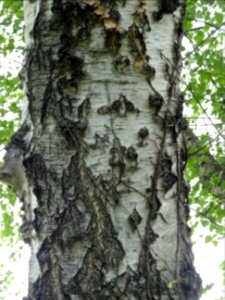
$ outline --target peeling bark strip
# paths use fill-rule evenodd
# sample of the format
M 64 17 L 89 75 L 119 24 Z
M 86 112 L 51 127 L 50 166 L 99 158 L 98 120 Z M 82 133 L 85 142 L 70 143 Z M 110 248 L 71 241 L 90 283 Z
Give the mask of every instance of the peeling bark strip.
M 183 101 L 179 94 L 180 55 L 179 51 L 184 13 L 184 0 L 171 1 L 163 0 L 114 0 L 38 0 L 24 1 L 25 21 L 25 34 L 27 47 L 24 71 L 27 108 L 24 118 L 29 127 L 29 134 L 17 132 L 8 149 L 19 148 L 26 173 L 26 184 L 12 185 L 24 202 L 25 217 L 23 227 L 23 237 L 31 245 L 31 251 L 28 300 L 69 299 L 101 300 L 105 299 L 192 300 L 199 299 L 200 280 L 194 269 L 189 230 L 187 223 L 187 188 L 183 175 L 185 149 L 182 134 L 181 122 Z

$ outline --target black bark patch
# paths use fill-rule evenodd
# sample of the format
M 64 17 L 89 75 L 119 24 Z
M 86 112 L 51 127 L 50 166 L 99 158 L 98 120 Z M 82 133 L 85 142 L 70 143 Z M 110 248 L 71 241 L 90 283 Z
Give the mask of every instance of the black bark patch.
M 45 267 L 46 269 L 46 264 L 49 265 L 47 264 L 51 263 L 50 252 L 51 246 L 50 242 L 46 239 L 42 244 L 37 254 L 37 258 L 40 264 L 41 269 Z
M 33 189 L 33 192 L 37 199 L 41 199 L 42 195 L 42 189 L 40 185 L 38 184 L 37 183 Z
M 116 100 L 112 103 L 111 107 L 113 111 L 118 112 L 119 112 L 122 107 L 122 102 L 120 100 Z
M 127 168 L 128 167 L 132 169 L 136 169 L 138 164 L 138 153 L 137 153 L 135 148 L 133 146 L 129 146 L 126 150 L 125 152 L 125 156 L 127 164 Z
M 104 297 L 104 294 L 102 294 L 102 290 L 105 286 L 105 282 L 104 271 L 113 268 L 117 269 L 119 263 L 125 255 L 123 250 L 116 240 L 111 239 L 103 241 L 106 244 L 103 250 L 98 247 L 93 246 L 87 250 L 82 266 L 78 272 L 70 281 L 66 289 L 70 294 L 81 295 L 85 299 L 109 299 Z M 96 296 L 100 294 L 102 296 L 99 298 Z
M 27 177 L 32 179 L 34 183 L 37 183 L 38 180 L 45 179 L 46 177 L 46 172 L 47 172 L 44 160 L 42 156 L 37 154 L 33 154 L 35 155 L 30 155 L 30 156 L 24 159 L 24 165 L 26 170 L 27 176 Z
M 40 214 L 40 209 L 39 211 L 36 207 L 34 210 L 34 216 L 35 216 L 33 221 L 32 223 L 33 227 L 35 230 L 38 235 L 41 229 L 41 227 L 43 220 L 41 212 Z
M 85 220 L 85 216 L 81 213 L 75 205 L 74 203 L 70 203 L 64 211 L 55 218 L 55 221 L 58 226 L 56 230 L 53 232 L 52 237 L 53 240 L 58 240 L 62 247 L 63 250 L 66 244 L 67 248 L 68 247 L 76 242 L 82 240 L 86 235 L 87 237 L 88 232 Z
M 131 146 L 127 148 L 126 151 L 126 158 L 129 160 L 133 161 L 137 161 L 138 157 L 138 155 L 134 147 L 132 146 Z
M 42 276 L 42 277 L 37 279 L 37 280 L 33 285 L 33 295 L 32 299 L 52 299 L 53 294 L 52 291 L 50 277 L 50 271 L 46 271 Z
M 123 116 L 127 116 L 128 113 L 138 113 L 139 111 L 134 105 L 131 101 L 130 101 L 122 94 L 120 94 L 119 98 L 112 103 L 111 106 L 112 111 L 117 113 L 118 115 Z
M 166 283 L 164 283 L 159 270 L 157 268 L 157 264 L 155 259 L 149 249 L 149 243 L 153 243 L 157 238 L 159 236 L 155 234 L 151 228 L 150 228 L 148 232 L 146 232 L 146 234 L 145 238 L 143 242 L 143 246 L 139 261 L 139 276 L 143 278 L 144 279 L 143 281 L 145 285 L 144 289 L 146 293 L 144 300 L 145 299 L 160 299 L 161 296 L 166 288 Z M 166 295 L 168 296 L 168 300 L 174 298 L 170 298 L 167 290 Z
M 33 224 L 31 223 L 27 220 L 26 221 L 25 214 L 27 212 L 25 212 L 22 219 L 22 224 L 20 229 L 24 242 L 30 245 L 31 245 L 31 239 L 33 227 Z
M 155 94 L 157 95 L 149 95 L 148 101 L 149 107 L 153 109 L 154 110 L 154 114 L 157 115 L 162 106 L 163 102 L 163 97 L 159 95 Z
M 162 181 L 162 187 L 165 192 L 172 188 L 173 184 L 178 181 L 178 177 L 172 173 L 172 170 L 171 170 L 173 162 L 172 161 L 170 157 L 166 154 L 164 154 L 160 161 L 160 176 L 161 176 L 163 180 Z
M 135 231 L 142 220 L 142 218 L 136 209 L 135 207 L 132 212 L 128 218 L 128 221 L 133 231 Z
M 78 116 L 81 120 L 81 118 L 86 118 L 89 112 L 90 112 L 91 106 L 90 100 L 87 96 L 87 99 L 86 97 L 80 105 L 79 104 L 78 111 Z
M 146 46 L 144 37 L 139 27 L 138 26 L 133 24 L 129 27 L 129 31 L 128 33 L 130 42 L 131 50 L 135 55 L 137 59 L 143 59 L 143 56 L 146 60 L 145 53 L 146 55 Z
M 169 171 L 170 173 L 172 165 L 172 161 L 170 157 L 166 154 L 163 154 L 165 155 L 161 158 L 160 163 L 161 175 L 163 175 L 163 173 Z
M 138 134 L 139 138 L 144 139 L 148 137 L 149 136 L 149 132 L 147 128 L 145 127 L 141 128 L 138 132 Z
M 180 272 L 179 276 L 180 280 L 178 281 L 178 285 L 181 290 L 182 290 L 182 294 L 187 298 L 184 299 L 190 300 L 194 299 L 195 300 L 199 299 L 200 295 L 200 290 L 202 283 L 202 281 L 200 277 L 195 271 L 193 267 L 188 258 L 185 257 L 180 263 Z
M 116 55 L 118 53 L 121 46 L 121 42 L 123 35 L 119 32 L 117 30 L 111 29 L 112 30 L 107 30 L 106 33 L 105 41 L 105 45 L 113 55 Z
M 63 171 L 62 182 L 62 195 L 64 199 L 71 201 L 75 201 L 76 199 L 83 198 L 83 186 L 81 180 L 80 170 L 79 165 L 79 159 L 78 155 L 74 155 L 71 159 L 69 167 Z
M 165 192 L 169 191 L 172 187 L 178 180 L 177 176 L 176 176 L 171 173 L 165 173 L 163 177 L 162 188 L 163 188 Z
M 140 28 L 141 28 L 143 33 L 147 32 L 145 31 L 150 32 L 151 30 L 151 28 L 148 16 L 146 13 L 146 10 L 143 10 L 143 8 L 141 4 L 140 5 L 140 10 L 139 12 L 137 7 L 137 11 L 133 14 L 135 22 L 136 25 Z
M 130 65 L 130 61 L 128 57 L 127 56 L 117 55 L 114 61 L 113 62 L 115 68 L 119 73 L 123 73 L 129 66 Z
M 83 59 L 80 58 L 76 56 L 72 57 L 70 55 L 70 58 L 68 58 L 68 62 L 70 67 L 72 78 L 76 79 L 77 80 L 83 76 L 84 74 L 83 67 L 84 63 Z
M 153 218 L 154 220 L 157 216 L 157 212 L 158 213 L 161 206 L 161 203 L 157 195 L 155 195 L 155 191 L 153 191 L 149 198 L 149 207 L 152 220 Z
M 29 133 L 31 129 L 31 128 L 25 121 L 20 128 L 15 132 L 11 138 L 9 143 L 6 147 L 6 151 L 7 150 L 11 148 L 17 148 L 23 151 L 25 151 L 27 148 L 26 142 L 25 141 L 26 137 Z
M 110 9 L 109 12 L 110 19 L 115 21 L 119 21 L 121 17 L 119 11 L 115 9 Z
M 157 11 L 156 11 L 152 13 L 153 20 L 156 21 L 156 22 L 161 20 L 163 16 L 163 14 L 161 10 Z
M 124 99 L 124 101 L 125 107 L 127 112 L 135 112 L 135 108 L 134 104 L 130 101 L 129 101 L 126 99 Z
M 65 139 L 68 143 L 69 146 L 73 147 L 78 145 L 79 137 L 84 135 L 85 132 L 88 126 L 87 127 L 87 122 L 84 120 L 73 121 L 65 118 L 61 121 L 60 126 L 61 132 Z
M 87 5 L 82 4 L 81 2 L 75 1 L 68 1 L 54 0 L 51 11 L 52 10 L 54 17 L 58 19 L 61 24 L 66 28 L 69 28 L 71 24 L 77 23 L 76 24 L 78 25 L 86 23 L 88 24 L 90 21 L 92 15 L 92 11 L 90 7 Z
M 124 159 L 124 153 L 122 149 L 118 149 L 117 147 L 112 147 L 110 150 L 110 157 L 109 162 L 110 166 L 114 167 L 118 166 L 122 168 L 121 169 L 122 173 L 124 173 L 125 166 Z
M 52 81 L 50 77 L 48 84 L 47 82 L 47 84 L 44 94 L 42 102 L 41 111 L 41 122 L 42 124 L 45 118 L 48 113 L 49 107 L 49 101 L 50 103 L 52 99 L 53 100 L 52 92 L 53 94 L 52 87 Z
M 160 3 L 160 9 L 164 15 L 165 12 L 165 14 L 168 13 L 172 13 L 176 10 L 179 5 L 179 0 L 161 0 Z
M 180 43 L 174 42 L 173 47 L 173 58 L 175 63 L 179 62 L 181 57 L 180 50 Z
M 99 115 L 103 115 L 110 114 L 111 110 L 111 107 L 109 106 L 103 105 L 105 106 L 100 106 L 102 107 L 98 108 L 97 112 Z
M 69 282 L 66 288 L 66 290 L 69 294 L 80 295 L 84 297 L 84 299 L 90 299 L 93 297 L 89 298 L 89 294 L 93 295 L 93 291 L 95 291 L 97 287 L 103 286 L 104 284 L 104 276 L 102 270 L 101 272 L 101 267 L 102 263 L 99 262 L 99 258 L 96 254 L 94 250 L 95 249 L 88 249 L 84 259 L 82 267 L 77 273 Z
M 178 8 L 179 4 L 179 0 L 159 0 L 159 10 L 152 13 L 153 20 L 156 21 L 156 22 L 161 20 L 163 16 L 163 14 L 167 14 L 172 13 Z

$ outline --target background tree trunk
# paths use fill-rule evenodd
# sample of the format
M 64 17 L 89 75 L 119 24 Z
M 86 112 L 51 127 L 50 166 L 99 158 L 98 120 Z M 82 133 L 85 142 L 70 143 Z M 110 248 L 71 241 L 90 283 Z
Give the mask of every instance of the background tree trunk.
M 183 100 L 179 93 L 180 56 L 179 50 L 182 32 L 182 22 L 184 15 L 184 1 L 150 0 L 115 1 L 79 0 L 39 0 L 35 1 L 24 1 L 25 19 L 26 58 L 23 74 L 26 97 L 23 126 L 14 136 L 8 148 L 8 156 L 19 162 L 23 183 L 10 183 L 24 202 L 24 220 L 22 228 L 24 238 L 31 246 L 31 251 L 28 299 L 135 299 L 190 300 L 199 299 L 200 280 L 194 269 L 190 238 L 190 231 L 187 225 L 188 210 L 187 197 L 188 189 L 183 176 L 186 154 L 182 133 L 182 108 Z

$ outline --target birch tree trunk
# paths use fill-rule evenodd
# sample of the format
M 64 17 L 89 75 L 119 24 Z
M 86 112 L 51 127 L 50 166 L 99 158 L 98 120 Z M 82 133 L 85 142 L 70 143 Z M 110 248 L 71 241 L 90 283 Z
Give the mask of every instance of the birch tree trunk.
M 191 300 L 199 299 L 200 280 L 194 269 L 190 238 L 190 231 L 187 225 L 188 209 L 187 197 L 188 189 L 183 176 L 186 154 L 182 133 L 182 108 L 183 100 L 179 92 L 179 79 L 181 60 L 179 51 L 182 33 L 182 22 L 184 15 L 184 0 L 110 0 L 43 0 L 24 1 L 26 54 L 23 76 L 26 98 L 23 117 L 24 122 L 21 128 L 14 136 L 8 148 L 8 156 L 16 158 L 20 168 L 22 183 L 10 183 L 23 202 L 24 213 L 22 230 L 24 239 L 31 247 L 28 300 L 72 299 L 102 300 L 106 299 Z

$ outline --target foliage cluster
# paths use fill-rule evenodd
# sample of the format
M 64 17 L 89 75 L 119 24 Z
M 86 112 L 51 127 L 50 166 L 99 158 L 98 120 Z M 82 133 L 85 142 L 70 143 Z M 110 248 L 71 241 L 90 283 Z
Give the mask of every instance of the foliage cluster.
M 190 198 L 196 211 L 193 226 L 194 229 L 200 222 L 203 227 L 208 226 L 210 233 L 206 238 L 206 242 L 211 242 L 216 243 L 217 240 L 224 237 L 224 230 L 223 221 L 225 216 L 224 205 L 224 197 L 218 196 L 217 189 L 225 190 L 225 158 L 224 154 L 225 136 L 225 116 L 224 112 L 225 94 L 225 80 L 224 73 L 225 69 L 224 50 L 225 18 L 224 14 L 225 8 L 225 2 L 218 0 L 202 0 L 196 1 L 188 0 L 186 18 L 184 25 L 184 31 L 186 42 L 183 53 L 184 68 L 183 73 L 183 91 L 185 98 L 188 111 L 187 117 L 189 121 L 189 126 L 193 131 L 198 132 L 198 142 L 194 141 L 189 146 L 188 152 L 189 154 L 188 164 L 186 169 L 188 178 L 192 183 Z M 208 174 L 201 175 L 202 170 L 201 166 L 206 166 L 204 170 L 209 169 Z M 210 169 L 215 171 L 210 173 Z
M 0 156 L 2 160 L 4 153 L 4 146 L 8 143 L 11 136 L 18 126 L 20 117 L 20 105 L 23 95 L 19 82 L 18 73 L 21 68 L 21 59 L 24 50 L 23 39 L 23 19 L 22 0 L 12 1 L 0 1 Z M 15 194 L 2 184 L 0 184 L 0 248 L 3 247 L 7 250 L 0 256 L 4 258 L 0 262 L 1 273 L 0 274 L 0 299 L 4 299 L 4 291 L 9 291 L 9 287 L 13 280 L 13 274 L 11 268 L 7 263 L 10 260 L 15 260 L 20 256 L 21 250 L 21 238 L 19 230 L 20 223 L 20 205 L 16 199 Z

